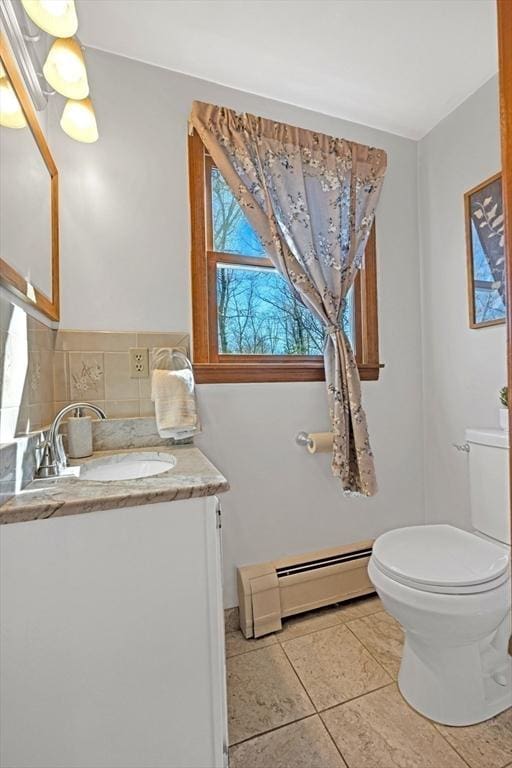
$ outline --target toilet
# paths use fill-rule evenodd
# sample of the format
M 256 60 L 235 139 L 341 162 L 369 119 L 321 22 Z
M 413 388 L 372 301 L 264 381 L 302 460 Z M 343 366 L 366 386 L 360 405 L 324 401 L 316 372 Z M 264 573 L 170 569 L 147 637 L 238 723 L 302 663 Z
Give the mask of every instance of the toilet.
M 469 452 L 470 494 L 472 533 L 447 524 L 422 525 L 391 530 L 376 539 L 368 568 L 369 576 L 386 609 L 404 628 L 405 640 L 398 680 L 400 691 L 410 705 L 428 718 L 445 725 L 462 726 L 484 721 L 512 706 L 512 660 L 506 651 L 511 633 L 510 528 L 508 478 L 508 434 L 500 430 L 467 429 L 466 436 Z

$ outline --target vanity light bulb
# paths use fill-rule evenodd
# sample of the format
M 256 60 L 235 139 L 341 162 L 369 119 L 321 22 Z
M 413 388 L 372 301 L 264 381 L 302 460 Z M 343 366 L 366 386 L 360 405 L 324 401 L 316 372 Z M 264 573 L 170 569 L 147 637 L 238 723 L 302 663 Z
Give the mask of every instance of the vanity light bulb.
M 44 77 L 52 88 L 68 98 L 78 100 L 86 98 L 89 93 L 89 88 L 84 58 L 79 44 L 74 38 L 56 39 L 51 47 L 43 68 Z
M 40 4 L 46 13 L 59 17 L 63 16 L 66 11 L 68 5 L 67 0 L 40 0 Z
M 69 99 L 65 105 L 60 124 L 65 133 L 74 139 L 81 142 L 90 143 L 95 142 L 98 138 L 98 133 L 96 120 L 94 110 L 90 99 L 88 98 L 79 101 Z
M 5 127 L 14 128 L 24 128 L 27 124 L 24 114 L 15 92 L 7 77 L 0 78 L 0 125 Z
M 53 36 L 64 38 L 72 37 L 76 33 L 78 26 L 78 22 L 74 0 L 22 0 L 22 4 L 27 14 L 34 23 L 46 32 Z

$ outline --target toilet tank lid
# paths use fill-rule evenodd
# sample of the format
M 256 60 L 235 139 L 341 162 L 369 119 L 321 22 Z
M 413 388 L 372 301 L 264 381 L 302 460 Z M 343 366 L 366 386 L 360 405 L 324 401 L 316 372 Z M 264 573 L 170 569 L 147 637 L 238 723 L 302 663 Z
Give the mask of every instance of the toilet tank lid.
M 508 449 L 509 445 L 509 436 L 508 432 L 500 429 L 488 428 L 467 428 L 465 433 L 466 441 L 471 443 Z

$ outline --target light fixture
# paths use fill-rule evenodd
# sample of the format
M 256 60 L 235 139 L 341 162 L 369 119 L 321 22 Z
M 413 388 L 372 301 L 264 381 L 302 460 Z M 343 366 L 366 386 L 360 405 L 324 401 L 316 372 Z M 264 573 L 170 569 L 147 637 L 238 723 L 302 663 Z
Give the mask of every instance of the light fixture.
M 27 122 L 16 94 L 8 78 L 5 76 L 0 78 L 0 125 L 9 128 L 24 128 L 27 124 Z
M 26 12 L 35 24 L 52 36 L 64 38 L 71 37 L 76 33 L 78 26 L 78 21 L 75 7 L 74 0 L 22 0 L 22 4 Z
M 89 88 L 84 58 L 79 44 L 74 38 L 56 39 L 51 47 L 43 68 L 43 74 L 48 83 L 57 91 L 68 98 L 78 100 L 86 98 L 89 94 Z
M 98 140 L 98 132 L 95 114 L 89 95 L 89 85 L 82 46 L 77 38 L 73 37 L 79 28 L 74 0 L 22 0 L 17 7 L 23 17 L 23 12 L 44 31 L 57 38 L 53 41 L 42 68 L 34 59 L 34 52 L 25 50 L 25 58 L 29 60 L 41 95 L 45 97 L 42 106 L 34 97 L 34 93 L 30 92 L 37 109 L 44 109 L 48 102 L 48 97 L 57 91 L 67 98 L 60 122 L 61 127 L 70 137 L 79 142 L 92 143 Z M 28 125 L 15 92 L 5 74 L 0 63 L 0 125 L 19 127 Z M 22 23 L 16 14 L 10 14 L 8 21 L 17 20 L 17 26 L 12 23 L 6 27 L 11 44 L 20 40 L 26 50 L 29 38 L 22 32 L 27 26 L 27 18 Z M 5 22 L 4 0 L 0 0 L 0 16 Z M 5 8 L 11 8 L 11 0 L 7 1 Z
M 60 124 L 65 133 L 77 141 L 88 143 L 94 143 L 98 138 L 98 133 L 95 115 L 91 100 L 87 98 L 82 100 L 75 100 L 69 99 L 65 105 Z

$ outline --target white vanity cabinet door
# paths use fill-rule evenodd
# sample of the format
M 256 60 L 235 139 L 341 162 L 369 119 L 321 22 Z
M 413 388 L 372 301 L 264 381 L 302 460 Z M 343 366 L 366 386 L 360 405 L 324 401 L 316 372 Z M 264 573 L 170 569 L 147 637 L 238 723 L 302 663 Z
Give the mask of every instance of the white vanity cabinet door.
M 0 647 L 1 719 L 1 767 L 13 768 L 222 768 L 225 762 L 226 716 L 224 649 L 219 533 L 217 529 L 217 500 L 213 497 L 155 504 L 2 526 L 0 530 L 1 559 L 0 602 L 2 635 Z

